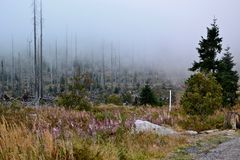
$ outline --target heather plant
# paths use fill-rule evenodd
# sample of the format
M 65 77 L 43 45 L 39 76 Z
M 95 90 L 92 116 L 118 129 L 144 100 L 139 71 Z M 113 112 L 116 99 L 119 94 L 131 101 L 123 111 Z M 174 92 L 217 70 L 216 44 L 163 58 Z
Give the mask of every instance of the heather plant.
M 78 159 L 106 159 L 113 160 L 123 158 L 135 160 L 142 159 L 163 158 L 168 153 L 180 146 L 186 143 L 182 137 L 164 137 L 149 133 L 133 134 L 131 130 L 136 119 L 148 120 L 156 124 L 162 124 L 166 122 L 167 115 L 166 112 L 167 108 L 139 107 L 128 107 L 109 105 L 104 105 L 100 106 L 96 106 L 90 111 L 80 111 L 62 108 L 60 107 L 45 107 L 45 106 L 38 108 L 19 107 L 19 109 L 8 107 L 0 107 L 2 115 L 6 118 L 0 121 L 0 126 L 8 126 L 6 131 L 0 128 L 0 135 L 3 139 L 0 138 L 0 143 L 4 147 L 3 151 L 0 155 L 4 155 L 3 160 L 7 159 L 10 155 L 14 155 L 10 158 L 19 160 L 19 153 L 21 152 L 23 159 L 38 159 L 35 157 L 40 157 L 43 159 L 67 159 L 71 160 Z M 13 152 L 9 152 L 11 151 L 6 149 L 11 147 L 16 145 Z M 9 126 L 14 126 L 11 130 Z M 6 139 L 7 136 L 11 136 Z
M 44 129 L 39 128 L 36 130 L 31 130 L 23 124 L 19 124 L 9 123 L 3 118 L 0 123 L 0 159 L 5 160 L 13 159 L 17 160 L 26 159 L 37 159 L 62 160 L 66 159 L 71 160 L 100 160 L 107 159 L 111 160 L 120 159 L 130 159 L 134 160 L 143 159 L 143 160 L 164 158 L 168 153 L 187 143 L 184 137 L 173 137 L 161 136 L 150 133 L 142 133 L 134 134 L 129 130 L 123 127 L 117 131 L 117 135 L 108 135 L 103 132 L 99 132 L 94 136 L 88 134 L 83 136 L 83 135 L 74 134 L 71 136 L 56 137 L 51 129 L 46 128 Z M 65 128 L 65 132 L 69 131 L 71 130 Z

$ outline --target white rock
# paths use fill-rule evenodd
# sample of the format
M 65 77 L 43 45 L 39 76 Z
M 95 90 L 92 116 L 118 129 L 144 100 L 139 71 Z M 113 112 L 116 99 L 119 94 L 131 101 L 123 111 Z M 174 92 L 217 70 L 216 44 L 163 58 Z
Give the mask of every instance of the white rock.
M 137 120 L 136 120 L 134 124 L 135 124 L 135 132 L 139 133 L 140 132 L 153 132 L 160 135 L 176 135 L 177 133 L 177 132 L 170 128 L 165 127 L 154 124 L 147 121 Z
M 189 130 L 187 131 L 186 131 L 182 134 L 189 135 L 197 135 L 199 133 L 196 131 Z
M 214 129 L 212 130 L 208 130 L 200 132 L 202 134 L 209 134 L 220 131 L 218 129 Z

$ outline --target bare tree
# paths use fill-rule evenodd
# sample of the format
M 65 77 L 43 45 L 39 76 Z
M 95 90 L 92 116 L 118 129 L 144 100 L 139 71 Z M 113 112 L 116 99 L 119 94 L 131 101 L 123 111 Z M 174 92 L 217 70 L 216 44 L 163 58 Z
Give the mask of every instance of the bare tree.
M 12 90 L 14 93 L 14 85 L 15 87 L 14 83 L 15 79 L 14 80 L 15 74 L 15 68 L 14 63 L 15 65 L 14 58 L 14 42 L 12 37 L 12 65 L 11 74 L 11 78 Z
M 28 78 L 28 90 L 32 92 L 30 93 L 34 93 L 32 89 L 31 80 L 32 82 L 32 75 L 34 68 L 32 68 L 33 66 L 32 59 L 31 46 L 32 40 L 28 40 L 28 59 L 29 57 L 28 62 L 29 67 Z
M 43 65 L 42 67 L 43 59 L 43 21 L 42 6 L 42 0 L 40 2 L 40 98 L 43 98 Z
M 121 76 L 121 56 L 120 56 L 120 53 L 118 53 L 118 78 L 117 78 L 118 79 L 118 82 L 120 84 L 120 76 Z M 119 51 L 118 51 L 119 52 Z
M 113 65 L 113 53 L 114 51 L 113 44 L 111 44 L 111 86 L 113 89 L 113 78 L 114 80 L 113 76 L 114 78 Z
M 36 0 L 33 0 L 33 3 L 34 7 L 33 5 L 34 11 L 33 9 L 34 17 L 34 21 L 33 25 L 34 29 L 34 88 L 36 101 L 38 98 L 38 87 L 37 72 L 38 72 L 37 69 L 37 25 L 36 27 L 37 23 L 36 21 L 37 21 L 36 13 L 37 11 L 36 4 Z
M 1 60 L 1 95 L 4 94 L 4 74 L 5 76 L 4 72 L 5 74 L 4 69 L 4 60 Z
M 68 85 L 67 87 L 68 83 L 68 74 L 67 76 L 68 70 L 68 33 L 66 30 L 66 57 L 65 61 L 66 59 L 65 63 L 66 61 L 65 68 L 65 89 L 68 90 Z
M 55 46 L 55 64 L 56 62 L 55 67 L 55 76 L 56 80 L 57 92 L 59 91 L 59 83 L 58 68 L 58 43 L 56 39 Z
M 74 59 L 73 64 L 74 66 L 74 62 L 76 66 L 77 64 L 77 66 L 73 67 L 73 70 L 76 70 L 74 72 L 74 76 L 77 76 L 77 72 L 76 74 L 77 70 L 76 67 L 78 67 L 78 49 L 77 44 L 78 43 L 77 40 L 77 35 L 75 35 L 75 61 Z M 79 74 L 80 76 L 80 73 Z
M 104 90 L 105 88 L 105 47 L 103 43 L 102 50 L 102 86 Z
M 78 48 L 77 44 L 78 42 L 77 35 L 75 35 L 75 56 L 77 59 L 78 52 Z
M 22 73 L 21 58 L 21 54 L 19 51 L 18 55 L 18 59 L 17 64 L 18 62 L 17 66 L 18 65 L 17 70 L 18 74 L 17 72 L 17 95 L 20 96 L 21 96 L 22 92 Z

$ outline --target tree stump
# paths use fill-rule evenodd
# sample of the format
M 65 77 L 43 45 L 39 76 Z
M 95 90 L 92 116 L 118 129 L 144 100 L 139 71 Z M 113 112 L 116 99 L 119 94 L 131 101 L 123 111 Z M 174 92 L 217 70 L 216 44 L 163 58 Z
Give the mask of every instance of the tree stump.
M 224 128 L 228 128 L 228 129 L 230 128 L 236 130 L 236 129 L 240 129 L 240 114 L 236 112 L 228 112 L 225 114 L 224 123 Z

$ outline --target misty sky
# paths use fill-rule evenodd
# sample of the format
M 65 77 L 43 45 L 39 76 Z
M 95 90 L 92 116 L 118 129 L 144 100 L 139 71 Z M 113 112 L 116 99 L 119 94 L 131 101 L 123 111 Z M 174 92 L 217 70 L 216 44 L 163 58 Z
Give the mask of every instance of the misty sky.
M 240 0 L 43 0 L 44 28 L 44 43 L 45 55 L 50 53 L 47 52 L 56 39 L 63 45 L 67 31 L 70 39 L 77 35 L 79 48 L 89 48 L 100 45 L 103 41 L 107 43 L 112 43 L 120 48 L 122 56 L 131 55 L 136 60 L 143 64 L 149 64 L 162 69 L 171 68 L 170 71 L 181 72 L 185 72 L 190 67 L 193 60 L 197 60 L 198 55 L 196 49 L 201 36 L 206 36 L 206 27 L 212 23 L 214 16 L 218 19 L 217 23 L 220 28 L 220 33 L 223 38 L 223 42 L 224 48 L 231 46 L 231 51 L 235 57 L 235 62 L 240 63 L 240 30 L 240 24 L 239 20 L 240 12 Z M 23 52 L 26 47 L 27 40 L 31 38 L 33 33 L 32 20 L 32 0 L 1 0 L 0 7 L 0 55 L 5 54 L 10 54 L 11 42 L 11 38 L 14 37 L 15 50 Z

